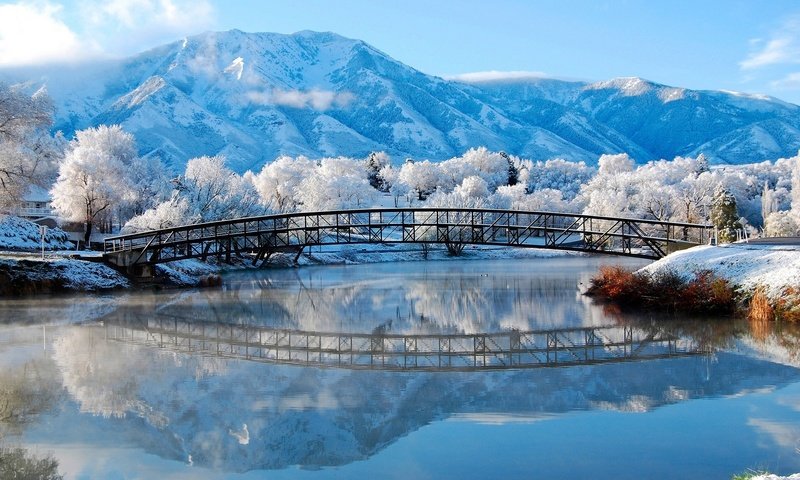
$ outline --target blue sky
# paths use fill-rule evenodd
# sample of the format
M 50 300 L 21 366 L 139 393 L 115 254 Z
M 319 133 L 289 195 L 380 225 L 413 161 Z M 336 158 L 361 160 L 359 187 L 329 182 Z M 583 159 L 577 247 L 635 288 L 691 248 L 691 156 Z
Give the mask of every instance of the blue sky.
M 536 72 L 552 77 L 596 81 L 622 76 L 639 76 L 659 83 L 696 89 L 722 89 L 766 94 L 800 104 L 800 2 L 793 0 L 748 1 L 546 0 L 405 0 L 401 3 L 379 0 L 103 0 L 22 0 L 0 3 L 0 65 L 30 64 L 60 60 L 80 61 L 105 56 L 122 56 L 203 31 L 233 29 L 287 33 L 303 30 L 331 31 L 367 42 L 403 62 L 426 73 L 447 76 L 476 72 Z

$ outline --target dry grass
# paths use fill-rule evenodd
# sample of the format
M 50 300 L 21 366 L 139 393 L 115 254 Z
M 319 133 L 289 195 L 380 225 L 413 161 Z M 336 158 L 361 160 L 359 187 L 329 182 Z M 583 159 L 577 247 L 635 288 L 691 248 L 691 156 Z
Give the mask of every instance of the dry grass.
M 796 323 L 796 322 L 800 322 L 800 288 L 794 287 L 789 287 L 783 290 L 781 297 L 775 302 L 774 308 L 775 312 L 774 318 L 779 320 Z
M 747 318 L 752 322 L 760 322 L 775 320 L 775 310 L 769 300 L 763 288 L 758 286 L 750 301 Z
M 617 304 L 621 307 L 656 308 L 662 310 L 720 314 L 732 314 L 736 307 L 736 293 L 728 281 L 715 276 L 709 271 L 698 272 L 692 281 L 685 281 L 673 272 L 668 272 L 655 277 L 637 273 L 617 266 L 601 268 L 597 276 L 592 279 L 587 294 Z

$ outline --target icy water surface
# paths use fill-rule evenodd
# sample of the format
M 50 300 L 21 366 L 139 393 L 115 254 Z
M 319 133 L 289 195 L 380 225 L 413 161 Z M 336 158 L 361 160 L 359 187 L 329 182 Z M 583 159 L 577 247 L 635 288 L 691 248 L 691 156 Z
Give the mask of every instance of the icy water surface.
M 0 445 L 26 448 L 29 454 L 53 456 L 65 478 L 459 478 L 725 478 L 752 468 L 784 474 L 800 471 L 800 332 L 744 322 L 620 315 L 581 296 L 579 289 L 602 263 L 638 263 L 627 259 L 575 257 L 531 259 L 431 262 L 313 267 L 228 274 L 222 289 L 8 300 L 0 303 Z

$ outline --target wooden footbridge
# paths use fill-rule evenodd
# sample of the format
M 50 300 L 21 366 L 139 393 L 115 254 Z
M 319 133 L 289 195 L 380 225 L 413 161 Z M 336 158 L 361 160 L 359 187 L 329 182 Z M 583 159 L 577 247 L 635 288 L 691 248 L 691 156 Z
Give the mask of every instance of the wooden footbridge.
M 469 244 L 552 249 L 621 255 L 657 259 L 673 251 L 708 242 L 713 227 L 706 225 L 639 219 L 561 213 L 482 209 L 428 208 L 382 208 L 281 214 L 204 223 L 111 237 L 105 240 L 104 259 L 111 264 L 130 269 L 183 259 L 216 257 L 228 260 L 234 255 L 252 255 L 254 264 L 268 259 L 272 253 L 292 251 L 298 254 L 306 247 L 319 245 L 407 243 L 428 244 L 444 244 L 456 251 Z
M 264 326 L 202 321 L 170 315 L 150 315 L 120 314 L 104 320 L 105 336 L 108 340 L 153 347 L 175 352 L 231 358 L 267 363 L 360 369 L 415 371 L 462 371 L 539 368 L 615 363 L 709 354 L 708 346 L 696 340 L 684 338 L 666 329 L 650 326 L 643 328 L 631 326 L 599 326 L 530 331 L 515 330 L 491 333 L 457 334 L 343 333 L 294 330 Z

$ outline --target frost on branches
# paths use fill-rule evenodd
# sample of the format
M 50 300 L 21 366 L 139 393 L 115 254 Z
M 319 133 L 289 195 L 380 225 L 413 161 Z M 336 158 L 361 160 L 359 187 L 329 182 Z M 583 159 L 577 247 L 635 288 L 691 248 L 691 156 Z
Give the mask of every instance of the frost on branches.
M 50 98 L 44 90 L 40 90 L 29 96 L 20 87 L 12 87 L 0 82 L 0 211 L 8 211 L 19 202 L 31 184 L 43 186 L 49 182 L 55 169 L 55 165 L 62 155 L 64 145 L 63 138 L 59 134 L 55 137 L 51 137 L 48 130 L 52 122 L 53 107 Z
M 101 126 L 78 131 L 58 169 L 58 177 L 50 192 L 53 199 L 53 207 L 64 220 L 85 223 L 84 242 L 88 244 L 95 224 L 110 225 L 117 214 L 132 209 L 143 209 L 159 189 L 158 185 L 150 185 L 139 175 L 150 175 L 153 182 L 163 179 L 163 168 L 156 163 L 139 158 L 132 135 L 123 131 L 119 125 Z
M 185 173 L 172 181 L 174 188 L 171 193 L 169 199 L 133 218 L 123 228 L 123 232 L 134 232 L 172 227 L 181 225 L 260 215 L 266 212 L 255 184 L 256 176 L 249 172 L 241 176 L 226 167 L 224 156 L 202 156 L 188 161 Z
M 726 189 L 721 185 L 715 190 L 711 210 L 711 215 L 710 219 L 714 226 L 717 232 L 717 237 L 720 242 L 734 242 L 737 238 L 737 231 L 741 230 L 742 226 L 739 220 L 735 197 Z

